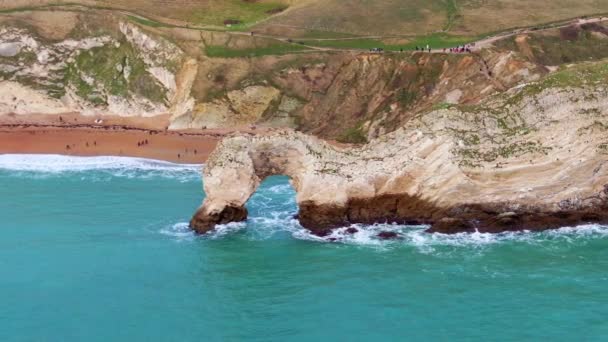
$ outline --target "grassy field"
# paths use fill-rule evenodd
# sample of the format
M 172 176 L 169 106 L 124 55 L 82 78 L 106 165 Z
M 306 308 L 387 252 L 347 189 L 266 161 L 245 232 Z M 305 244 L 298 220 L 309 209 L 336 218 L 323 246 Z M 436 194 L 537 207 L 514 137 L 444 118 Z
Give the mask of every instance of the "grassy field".
M 145 16 L 149 15 L 185 21 L 194 24 L 224 26 L 226 21 L 240 22 L 243 28 L 287 9 L 294 0 L 258 0 L 254 1 L 238 0 L 80 0 L 63 1 L 59 0 L 14 0 L 12 1 L 0 1 L 0 12 L 19 11 L 38 8 L 42 6 L 82 4 L 93 7 L 102 8 L 125 9 Z
M 54 10 L 58 4 L 70 4 L 81 3 L 93 9 L 125 9 L 132 12 L 128 19 L 141 25 L 157 28 L 179 26 L 202 25 L 208 30 L 255 31 L 263 34 L 267 31 L 279 36 L 294 34 L 293 40 L 312 46 L 342 49 L 361 49 L 382 48 L 388 51 L 412 50 L 417 46 L 429 45 L 434 48 L 450 47 L 476 40 L 485 35 L 515 27 L 527 27 L 597 13 L 608 13 L 608 1 L 590 0 L 367 0 L 135 0 L 73 0 L 69 1 L 39 0 L 16 0 L 0 2 L 0 14 L 35 9 Z M 210 47 L 208 52 L 214 56 L 236 57 L 254 55 L 282 54 L 301 51 L 303 47 L 290 44 L 278 44 L 268 47 L 236 50 L 225 47 Z M 396 36 L 404 38 L 386 39 L 370 39 L 365 36 Z
M 226 20 L 231 20 L 237 22 L 241 24 L 232 24 L 238 26 L 247 26 L 270 16 L 274 13 L 279 13 L 288 7 L 285 4 L 277 1 L 269 2 L 248 2 L 241 0 L 222 0 L 221 2 L 217 2 L 210 4 L 209 8 L 194 9 L 189 20 L 196 24 L 200 24 L 223 25 Z
M 299 52 L 307 50 L 305 47 L 293 44 L 285 44 L 277 43 L 262 47 L 240 49 L 230 48 L 223 46 L 208 46 L 204 49 L 204 53 L 209 57 L 218 58 L 228 58 L 251 57 L 258 57 L 270 55 L 281 55 Z
M 427 44 L 431 47 L 435 49 L 447 48 L 452 47 L 470 42 L 476 39 L 478 37 L 466 37 L 452 36 L 440 33 L 412 38 L 408 43 L 400 44 L 387 44 L 378 39 L 359 39 L 337 40 L 304 40 L 303 43 L 307 45 L 321 47 L 348 49 L 363 49 L 382 48 L 387 51 L 414 50 L 416 46 L 421 47 L 425 47 Z
M 111 6 L 125 8 L 141 14 L 146 14 L 185 21 L 195 25 L 204 25 L 225 26 L 225 24 L 231 22 L 233 26 L 244 28 L 257 22 L 280 12 L 288 8 L 292 1 L 290 0 L 261 0 L 255 1 L 233 0 L 175 0 L 171 1 L 165 0 L 99 0 L 95 3 Z
M 608 12 L 608 1 L 588 0 L 451 0 L 353 0 L 346 2 L 342 0 L 308 0 L 283 15 L 273 17 L 258 27 L 262 28 L 277 25 L 303 28 L 310 30 L 344 33 L 367 36 L 374 35 L 425 35 L 445 31 L 454 35 L 469 36 L 476 36 L 517 27 L 525 27 L 553 21 L 573 18 L 579 16 Z
M 0 2 L 0 11 L 12 11 L 16 8 L 30 9 L 49 4 L 71 4 L 80 3 L 99 8 L 120 8 L 132 11 L 145 17 L 176 19 L 192 24 L 225 27 L 225 23 L 232 22 L 231 30 L 249 30 L 251 26 L 262 32 L 270 27 L 286 27 L 303 29 L 306 33 L 297 38 L 317 39 L 356 36 L 378 36 L 391 35 L 422 36 L 442 32 L 458 36 L 476 36 L 517 27 L 524 27 L 598 13 L 608 13 L 608 1 L 592 0 L 395 0 L 188 0 L 73 0 L 69 1 L 47 0 L 15 0 Z

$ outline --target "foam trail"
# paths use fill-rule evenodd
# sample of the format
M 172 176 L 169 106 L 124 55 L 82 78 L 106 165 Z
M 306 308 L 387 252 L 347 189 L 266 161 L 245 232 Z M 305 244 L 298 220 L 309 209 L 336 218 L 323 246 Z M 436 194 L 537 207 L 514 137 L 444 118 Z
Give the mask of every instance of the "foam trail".
M 172 178 L 178 178 L 184 181 L 199 178 L 202 164 L 177 164 L 169 162 L 157 160 L 140 158 L 109 156 L 87 157 L 40 154 L 42 155 L 22 154 L 0 154 L 0 170 L 34 173 L 39 174 L 55 174 L 67 172 L 75 172 L 104 171 L 116 176 L 135 177 L 140 176 L 162 176 Z
M 178 223 L 168 227 L 166 227 L 160 230 L 160 233 L 164 235 L 176 238 L 179 240 L 187 240 L 195 238 L 195 234 L 189 227 L 189 223 Z

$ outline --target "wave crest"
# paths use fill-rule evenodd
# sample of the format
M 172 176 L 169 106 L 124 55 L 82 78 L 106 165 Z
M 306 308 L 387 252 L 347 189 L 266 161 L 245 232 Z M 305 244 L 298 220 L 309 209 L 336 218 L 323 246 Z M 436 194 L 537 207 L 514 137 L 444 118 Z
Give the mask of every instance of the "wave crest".
M 200 179 L 200 171 L 203 164 L 177 164 L 169 162 L 150 159 L 127 157 L 106 156 L 90 157 L 55 155 L 4 154 L 0 158 L 0 170 L 42 175 L 50 175 L 70 172 L 74 173 L 94 171 L 107 172 L 114 176 L 125 177 L 159 176 L 179 179 L 183 181 Z

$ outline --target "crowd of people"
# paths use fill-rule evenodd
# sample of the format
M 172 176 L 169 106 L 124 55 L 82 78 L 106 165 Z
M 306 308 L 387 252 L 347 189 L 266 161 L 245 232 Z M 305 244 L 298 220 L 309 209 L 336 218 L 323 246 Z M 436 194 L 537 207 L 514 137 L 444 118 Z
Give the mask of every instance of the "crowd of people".
M 443 52 L 446 53 L 472 53 L 472 50 L 475 44 L 471 43 L 472 44 L 468 44 L 451 48 L 443 48 Z M 415 46 L 415 51 L 427 52 L 430 53 L 432 52 L 432 48 L 428 45 L 425 46 L 427 47 L 423 47 Z
M 472 47 L 474 46 L 474 42 L 473 44 L 469 44 L 461 46 L 458 46 L 454 48 L 449 48 L 449 50 L 445 48 L 443 50 L 444 52 L 457 53 L 471 53 L 472 51 Z

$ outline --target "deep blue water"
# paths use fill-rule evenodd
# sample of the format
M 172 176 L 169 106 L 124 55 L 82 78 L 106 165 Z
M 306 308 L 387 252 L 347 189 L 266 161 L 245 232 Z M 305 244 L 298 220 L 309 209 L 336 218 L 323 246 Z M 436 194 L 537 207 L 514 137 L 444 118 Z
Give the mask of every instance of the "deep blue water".
M 0 156 L 0 341 L 278 341 L 495 340 L 506 341 L 521 340 L 598 341 L 608 339 L 608 227 L 586 226 L 536 234 L 527 233 L 496 235 L 478 234 L 443 235 L 422 233 L 425 228 L 387 225 L 359 226 L 361 231 L 352 238 L 336 233 L 338 244 L 312 237 L 291 218 L 297 211 L 293 190 L 284 176 L 268 179 L 249 202 L 250 218 L 246 224 L 231 224 L 206 237 L 196 237 L 187 230 L 187 222 L 203 198 L 199 167 L 132 159 L 35 156 Z M 381 242 L 373 237 L 379 230 L 396 230 L 404 236 L 401 241 Z

